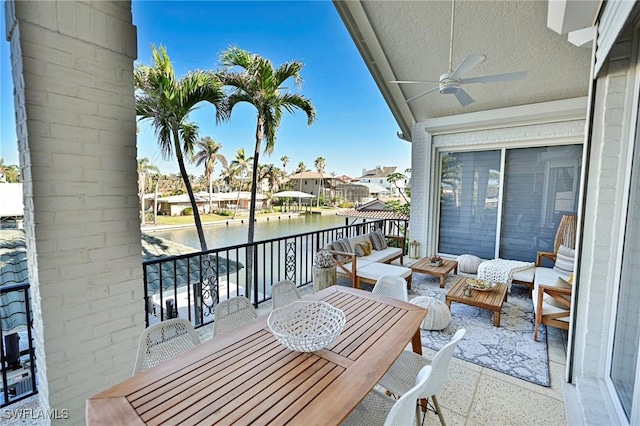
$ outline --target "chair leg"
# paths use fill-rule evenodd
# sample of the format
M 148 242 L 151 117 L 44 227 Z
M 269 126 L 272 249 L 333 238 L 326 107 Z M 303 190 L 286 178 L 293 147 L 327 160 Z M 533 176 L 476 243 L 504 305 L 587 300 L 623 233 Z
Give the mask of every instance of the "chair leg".
M 446 426 L 443 415 L 438 403 L 435 395 L 433 395 L 432 398 L 434 407 L 435 407 L 437 415 L 438 415 L 440 422 L 442 426 Z

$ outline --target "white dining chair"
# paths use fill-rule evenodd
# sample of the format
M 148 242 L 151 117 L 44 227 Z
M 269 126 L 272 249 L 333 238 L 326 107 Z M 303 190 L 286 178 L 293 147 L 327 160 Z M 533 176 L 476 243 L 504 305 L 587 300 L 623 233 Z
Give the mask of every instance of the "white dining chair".
M 349 415 L 343 422 L 341 426 L 355 426 L 374 425 L 397 426 L 399 425 L 408 426 L 414 423 L 419 426 L 419 407 L 418 400 L 423 389 L 431 382 L 432 366 L 425 366 L 418 374 L 412 387 L 401 397 L 396 400 L 374 389 L 369 393 Z
M 200 340 L 197 333 L 192 325 L 188 320 L 181 318 L 176 318 L 154 324 L 144 330 L 139 341 L 138 350 L 133 371 L 133 375 L 157 365 L 174 357 L 179 354 L 200 344 Z
M 289 280 L 282 280 L 272 285 L 271 290 L 272 304 L 272 308 L 275 309 L 282 306 L 285 306 L 302 298 L 302 296 L 296 286 L 295 283 Z
M 451 341 L 437 352 L 432 361 L 420 355 L 405 349 L 379 382 L 379 385 L 398 397 L 403 395 L 411 389 L 417 373 L 421 371 L 427 364 L 433 366 L 433 373 L 428 385 L 420 393 L 419 398 L 424 399 L 432 398 L 434 408 L 442 425 L 445 426 L 445 421 L 438 403 L 435 394 L 441 390 L 447 379 L 450 362 L 454 351 L 460 341 L 466 333 L 466 329 L 460 329 L 454 335 Z
M 403 277 L 386 275 L 379 278 L 373 288 L 372 293 L 384 295 L 404 301 L 408 301 L 407 281 Z
M 213 335 L 216 336 L 229 331 L 252 321 L 257 318 L 257 314 L 249 299 L 243 296 L 236 296 L 218 303 L 214 309 L 214 320 Z

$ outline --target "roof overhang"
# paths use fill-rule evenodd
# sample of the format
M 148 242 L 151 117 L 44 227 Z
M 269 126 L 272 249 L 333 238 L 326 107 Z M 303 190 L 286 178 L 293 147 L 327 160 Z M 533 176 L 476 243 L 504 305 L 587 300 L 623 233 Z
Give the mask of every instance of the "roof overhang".
M 409 140 L 413 124 L 431 119 L 532 104 L 538 104 L 585 97 L 588 93 L 590 79 L 591 49 L 580 48 L 570 43 L 565 35 L 558 34 L 547 27 L 548 5 L 546 1 L 515 0 L 466 0 L 456 2 L 454 44 L 452 60 L 454 68 L 467 53 L 480 53 L 486 55 L 487 60 L 467 73 L 466 78 L 519 71 L 529 71 L 525 80 L 485 84 L 470 84 L 463 87 L 477 101 L 463 108 L 453 96 L 434 92 L 407 104 L 406 100 L 436 85 L 390 83 L 394 80 L 436 80 L 448 69 L 451 20 L 451 1 L 384 1 L 334 0 L 334 4 L 399 126 L 401 136 Z M 573 1 L 569 1 L 567 12 L 573 11 Z

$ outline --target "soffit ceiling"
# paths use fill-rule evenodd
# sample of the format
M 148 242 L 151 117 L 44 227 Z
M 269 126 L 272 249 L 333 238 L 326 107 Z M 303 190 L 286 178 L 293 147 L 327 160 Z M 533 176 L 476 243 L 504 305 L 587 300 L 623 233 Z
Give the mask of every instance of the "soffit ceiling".
M 454 70 L 467 53 L 483 53 L 487 60 L 466 74 L 466 78 L 519 71 L 529 71 L 526 80 L 484 84 L 470 84 L 462 86 L 476 101 L 463 108 L 453 95 L 443 95 L 436 91 L 407 104 L 404 100 L 438 85 L 434 83 L 397 85 L 390 80 L 436 80 L 448 70 L 451 21 L 451 1 L 360 1 L 348 0 L 334 3 L 403 132 L 409 136 L 412 124 L 426 119 L 528 104 L 586 96 L 588 92 L 591 55 L 591 50 L 577 47 L 567 41 L 567 36 L 558 34 L 547 27 L 547 2 L 539 0 L 457 0 L 455 7 L 454 37 L 452 66 Z

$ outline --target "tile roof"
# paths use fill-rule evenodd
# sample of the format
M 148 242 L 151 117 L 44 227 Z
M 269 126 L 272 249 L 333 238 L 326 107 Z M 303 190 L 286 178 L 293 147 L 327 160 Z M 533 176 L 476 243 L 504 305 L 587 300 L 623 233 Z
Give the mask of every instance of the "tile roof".
M 400 215 L 391 210 L 363 210 L 363 211 L 355 209 L 346 209 L 337 213 L 338 216 L 344 216 L 361 218 L 372 219 L 392 219 L 407 220 L 410 218 L 404 215 Z

